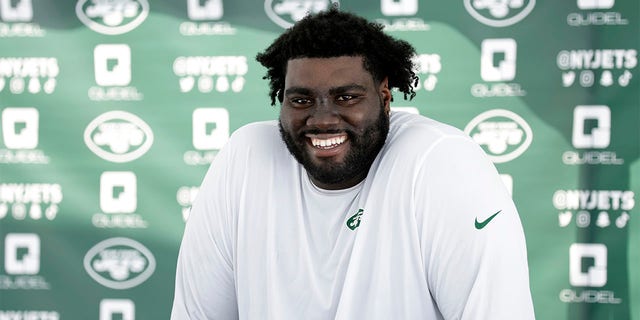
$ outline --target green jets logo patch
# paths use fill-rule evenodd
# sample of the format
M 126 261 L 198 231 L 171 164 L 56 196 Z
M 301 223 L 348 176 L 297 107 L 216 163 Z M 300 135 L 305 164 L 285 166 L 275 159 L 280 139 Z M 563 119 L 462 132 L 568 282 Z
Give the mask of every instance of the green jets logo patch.
M 349 229 L 354 230 L 360 225 L 361 221 L 361 217 L 363 213 L 364 210 L 363 209 L 359 209 L 356 213 L 347 220 L 346 224 Z

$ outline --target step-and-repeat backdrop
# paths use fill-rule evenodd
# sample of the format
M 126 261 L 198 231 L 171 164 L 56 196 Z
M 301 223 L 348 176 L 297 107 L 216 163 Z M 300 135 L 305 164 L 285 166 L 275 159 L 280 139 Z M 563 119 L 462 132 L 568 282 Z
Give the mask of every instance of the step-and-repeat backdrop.
M 279 108 L 270 106 L 263 69 L 253 58 L 281 32 L 307 13 L 327 8 L 330 0 L 0 0 L 0 319 L 168 319 L 171 308 L 176 257 L 186 217 L 209 164 L 234 130 L 249 122 L 277 118 Z M 538 319 L 640 319 L 640 213 L 636 202 L 640 189 L 640 75 L 638 66 L 640 2 L 636 0 L 576 0 L 554 1 L 516 0 L 343 0 L 340 7 L 383 23 L 390 34 L 412 42 L 417 49 L 418 96 L 411 102 L 395 97 L 394 108 L 419 113 L 451 124 L 470 134 L 494 161 L 519 208 L 527 239 L 533 298 Z

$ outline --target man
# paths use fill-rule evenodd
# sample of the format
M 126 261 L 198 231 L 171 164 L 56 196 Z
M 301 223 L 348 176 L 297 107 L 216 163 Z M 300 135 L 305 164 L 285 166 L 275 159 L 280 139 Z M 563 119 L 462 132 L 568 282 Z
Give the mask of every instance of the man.
M 209 168 L 189 218 L 179 254 L 172 319 L 534 319 L 529 287 L 525 240 L 517 211 L 497 172 L 475 143 L 458 130 L 422 116 L 390 111 L 393 87 L 408 97 L 414 96 L 413 46 L 385 35 L 380 26 L 334 8 L 305 18 L 282 35 L 256 59 L 267 68 L 272 105 L 277 99 L 281 105 L 279 121 L 254 123 L 237 130 Z

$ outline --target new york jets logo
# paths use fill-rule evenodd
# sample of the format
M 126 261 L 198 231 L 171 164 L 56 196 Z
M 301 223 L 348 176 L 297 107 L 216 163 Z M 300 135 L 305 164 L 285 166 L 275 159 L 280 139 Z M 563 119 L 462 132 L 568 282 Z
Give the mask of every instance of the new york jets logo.
M 512 160 L 524 153 L 528 148 L 533 140 L 533 136 L 531 128 L 523 118 L 516 114 L 510 111 L 502 109 L 493 109 L 482 113 L 477 116 L 465 127 L 464 132 L 473 138 L 483 149 L 494 163 L 504 163 Z
M 84 133 L 84 139 L 88 148 L 97 155 L 105 160 L 118 163 L 122 163 L 132 161 L 144 155 L 149 149 L 153 143 L 153 133 L 150 127 L 140 118 L 130 113 L 123 111 L 110 111 L 99 116 L 89 123 Z
M 339 3 L 339 0 L 265 0 L 264 8 L 267 15 L 271 20 L 283 28 L 288 28 L 308 14 L 311 13 L 317 13 L 326 9 L 333 3 Z
M 464 0 L 464 4 L 465 8 L 472 17 L 484 24 L 494 27 L 504 27 L 512 25 L 524 19 L 533 9 L 535 5 L 535 0 Z
M 347 220 L 346 224 L 349 229 L 354 230 L 360 225 L 361 221 L 361 217 L 363 213 L 364 210 L 363 209 L 359 209 L 356 213 Z
M 116 237 L 102 241 L 91 248 L 86 254 L 83 261 L 86 272 L 97 282 L 106 287 L 120 290 L 132 288 L 142 283 L 146 280 L 154 273 L 156 264 L 153 254 L 144 246 L 138 242 L 128 238 Z
M 137 27 L 145 20 L 149 13 L 149 5 L 147 0 L 79 0 L 76 5 L 76 14 L 81 22 L 96 32 L 109 35 L 116 35 L 125 33 L 130 31 Z

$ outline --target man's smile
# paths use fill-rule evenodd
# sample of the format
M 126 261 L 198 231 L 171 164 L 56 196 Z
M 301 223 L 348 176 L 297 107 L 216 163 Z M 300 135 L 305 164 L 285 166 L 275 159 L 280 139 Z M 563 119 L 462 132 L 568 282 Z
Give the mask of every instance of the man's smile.
M 312 153 L 317 157 L 329 157 L 337 155 L 342 152 L 347 148 L 345 144 L 348 140 L 348 134 L 344 133 L 318 134 L 306 134 L 307 140 L 312 147 Z

